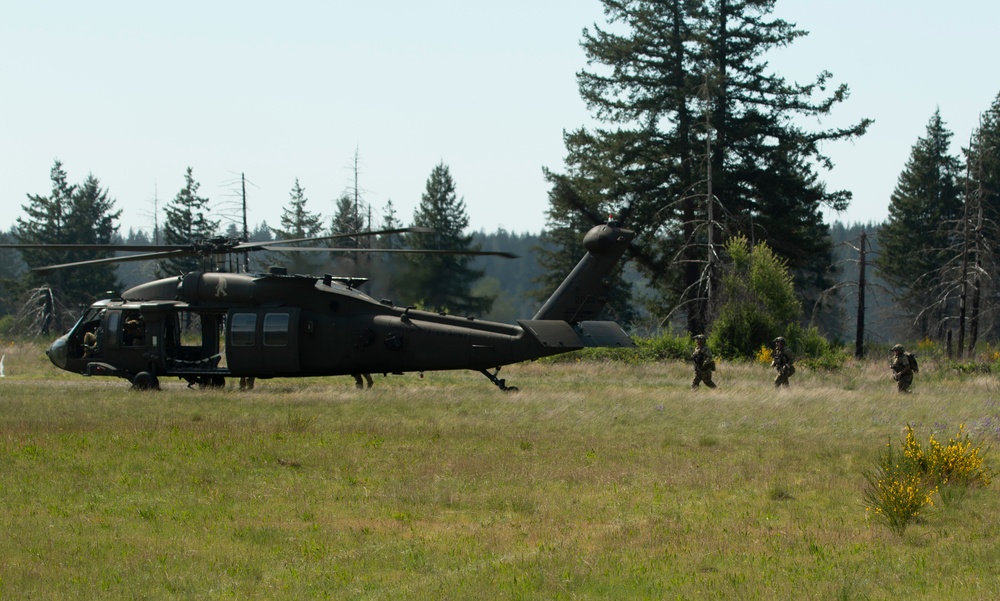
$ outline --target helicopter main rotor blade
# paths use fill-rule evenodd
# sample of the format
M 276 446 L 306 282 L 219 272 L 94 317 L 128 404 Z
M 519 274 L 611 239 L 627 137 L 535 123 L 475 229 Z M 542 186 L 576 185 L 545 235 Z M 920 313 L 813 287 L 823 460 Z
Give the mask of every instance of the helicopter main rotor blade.
M 269 248 L 270 246 L 306 242 L 313 242 L 367 236 L 409 233 L 432 233 L 434 230 L 430 228 L 416 227 L 403 228 L 361 232 L 353 234 L 340 234 L 328 236 L 266 241 L 250 242 L 244 242 L 237 245 L 232 250 L 239 251 L 254 250 L 258 248 L 263 248 L 269 250 L 284 250 L 280 248 Z
M 80 251 L 114 251 L 137 252 L 150 252 L 178 250 L 191 250 L 192 244 L 178 245 L 125 244 L 64 244 L 26 243 L 24 244 L 0 244 L 0 248 L 17 249 L 57 250 Z
M 452 255 L 485 256 L 496 256 L 513 259 L 521 257 L 512 253 L 500 251 L 465 251 L 421 249 L 374 249 L 352 248 L 317 247 L 277 247 L 263 246 L 265 250 L 284 252 L 316 252 L 339 253 L 388 253 L 411 254 Z
M 174 258 L 198 254 L 190 250 L 180 249 L 182 250 L 170 250 L 161 252 L 147 253 L 117 257 L 110 257 L 60 264 L 32 268 L 31 271 L 41 273 L 45 273 L 52 270 L 91 265 L 113 263 L 140 261 Z

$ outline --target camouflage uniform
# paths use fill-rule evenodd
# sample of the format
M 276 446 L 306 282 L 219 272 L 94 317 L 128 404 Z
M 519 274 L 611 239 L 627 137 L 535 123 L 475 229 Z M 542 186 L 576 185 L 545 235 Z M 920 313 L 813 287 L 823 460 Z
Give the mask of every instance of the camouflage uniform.
M 696 347 L 691 357 L 694 364 L 694 377 L 692 385 L 692 389 L 697 389 L 702 381 L 710 388 L 716 388 L 717 386 L 712 379 L 712 373 L 715 367 L 711 352 L 706 345 L 704 335 L 698 335 L 694 337 L 696 342 Z
M 893 379 L 897 382 L 897 391 L 901 393 L 907 393 L 911 392 L 909 389 L 913 381 L 913 371 L 903 346 L 898 344 L 892 347 L 893 356 L 890 362 L 890 367 Z
M 793 356 L 787 349 L 785 345 L 785 338 L 779 337 L 774 340 L 775 346 L 771 366 L 776 368 L 778 373 L 774 381 L 776 387 L 785 386 L 789 386 L 789 377 L 795 373 L 795 369 L 793 364 L 794 360 Z

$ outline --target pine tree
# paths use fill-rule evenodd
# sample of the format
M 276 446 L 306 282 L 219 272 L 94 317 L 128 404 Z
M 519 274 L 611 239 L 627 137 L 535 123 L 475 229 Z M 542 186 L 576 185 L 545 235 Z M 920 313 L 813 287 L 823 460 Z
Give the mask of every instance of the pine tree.
M 113 244 L 117 232 L 115 223 L 122 211 L 114 211 L 114 202 L 93 175 L 89 175 L 82 186 L 69 184 L 61 162 L 56 160 L 50 172 L 52 187 L 50 196 L 28 195 L 29 203 L 22 207 L 28 217 L 18 218 L 13 232 L 19 243 L 32 244 Z M 54 270 L 44 273 L 28 272 L 26 288 L 45 287 L 53 289 L 58 304 L 66 307 L 68 312 L 75 315 L 79 307 L 91 303 L 100 293 L 120 288 L 115 266 L 108 264 L 91 265 Z M 112 256 L 111 251 L 77 251 L 72 254 L 63 250 L 26 249 L 21 252 L 26 264 L 33 267 L 106 258 Z M 73 315 L 56 315 L 55 327 L 62 329 Z
M 307 207 L 308 199 L 305 195 L 305 190 L 301 186 L 297 177 L 290 192 L 289 203 L 284 207 L 280 221 L 280 228 L 271 228 L 271 232 L 276 239 L 281 240 L 308 238 L 319 236 L 323 228 L 322 215 L 308 211 Z
M 66 173 L 60 161 L 56 160 L 50 171 L 52 189 L 48 196 L 27 194 L 28 204 L 21 206 L 27 218 L 18 217 L 14 229 L 14 234 L 18 242 L 24 244 L 67 244 L 67 221 L 72 197 L 77 187 L 68 183 Z M 66 251 L 35 249 L 26 249 L 21 251 L 25 263 L 30 267 L 39 267 L 47 265 L 65 263 L 76 259 L 70 259 Z M 55 288 L 63 288 L 66 275 L 65 270 L 57 270 L 43 276 L 29 271 L 29 286 L 48 285 Z
M 919 336 L 940 336 L 939 328 L 948 311 L 947 298 L 942 296 L 942 271 L 959 254 L 954 245 L 954 232 L 959 228 L 963 204 L 958 179 L 960 172 L 960 160 L 950 153 L 951 132 L 947 130 L 937 110 L 928 122 L 925 135 L 917 141 L 891 195 L 888 218 L 878 232 L 882 250 L 878 265 L 879 273 L 902 292 L 901 302 L 915 321 Z
M 581 129 L 566 136 L 568 176 L 580 198 L 591 198 L 589 206 L 572 210 L 588 216 L 611 212 L 639 231 L 632 255 L 659 288 L 664 308 L 684 306 L 689 330 L 703 329 L 717 248 L 727 236 L 742 234 L 751 239 L 771 241 L 793 271 L 807 273 L 799 279 L 819 281 L 828 262 L 830 244 L 819 207 L 843 208 L 851 197 L 848 191 L 827 191 L 813 170 L 831 166 L 820 150 L 819 143 L 862 135 L 870 121 L 841 129 L 810 132 L 796 125 L 804 117 L 823 116 L 847 97 L 846 85 L 819 99 L 831 76 L 822 72 L 811 85 L 793 84 L 767 72 L 766 51 L 787 45 L 806 33 L 770 16 L 775 0 L 603 0 L 609 27 L 585 30 L 582 45 L 593 68 L 578 74 L 581 95 L 603 127 L 592 131 Z M 554 187 L 568 188 L 550 178 Z
M 269 230 L 277 240 L 288 240 L 317 237 L 321 235 L 323 228 L 323 220 L 321 214 L 310 212 L 307 207 L 308 199 L 297 177 L 290 192 L 289 202 L 283 210 L 280 221 L 280 227 Z M 271 258 L 285 264 L 290 274 L 306 274 L 315 273 L 320 265 L 324 263 L 326 258 L 303 252 L 278 253 L 281 259 Z M 317 246 L 317 243 L 300 242 L 285 246 L 301 247 Z
M 166 219 L 163 225 L 163 235 L 164 243 L 170 245 L 180 245 L 203 242 L 217 235 L 219 223 L 208 218 L 209 202 L 207 198 L 198 196 L 199 183 L 193 179 L 193 168 L 187 167 L 184 186 L 165 208 Z M 166 275 L 177 275 L 210 267 L 210 263 L 198 257 L 183 257 L 164 260 L 160 270 Z
M 973 135 L 969 148 L 964 149 L 967 176 L 964 183 L 967 207 L 967 234 L 971 240 L 969 251 L 972 265 L 968 276 L 972 287 L 969 311 L 969 351 L 974 350 L 978 338 L 983 336 L 994 340 L 1000 333 L 1000 305 L 995 300 L 998 296 L 998 283 L 988 274 L 995 274 L 1000 268 L 1000 255 L 994 249 L 1000 247 L 1000 94 L 988 110 L 981 115 L 980 122 Z
M 487 296 L 472 296 L 471 291 L 476 281 L 482 277 L 483 272 L 471 268 L 472 257 L 460 254 L 434 254 L 408 260 L 401 287 L 409 299 L 429 310 L 446 310 L 458 314 L 480 315 L 489 311 L 495 298 Z M 464 201 L 457 196 L 455 183 L 447 166 L 442 162 L 433 168 L 420 203 L 414 213 L 412 226 L 430 228 L 433 232 L 412 234 L 414 248 L 457 251 L 476 251 L 480 249 L 472 244 L 472 235 L 463 234 L 469 223 Z
M 344 193 L 337 201 L 335 213 L 331 223 L 330 234 L 336 236 L 348 236 L 334 241 L 333 246 L 341 248 L 367 248 L 367 240 L 357 235 L 366 231 L 365 220 L 362 213 L 363 209 L 353 197 Z
M 392 200 L 388 199 L 382 210 L 383 218 L 377 230 L 384 231 L 402 229 L 403 225 L 399 218 Z M 376 237 L 374 248 L 383 249 L 399 249 L 404 247 L 403 239 L 401 234 L 383 234 Z
M 110 197 L 107 189 L 102 189 L 99 180 L 91 174 L 87 177 L 82 185 L 77 187 L 71 197 L 69 205 L 69 216 L 65 229 L 66 239 L 75 244 L 113 244 L 119 230 L 116 224 L 121 215 L 121 210 L 114 211 L 115 201 Z M 96 295 L 109 290 L 117 290 L 122 286 L 117 276 L 117 266 L 109 263 L 84 266 L 68 270 L 67 277 L 71 288 L 85 293 L 82 297 L 88 302 L 94 299 Z M 83 251 L 76 256 L 74 260 L 90 260 L 110 257 L 114 253 L 107 251 Z

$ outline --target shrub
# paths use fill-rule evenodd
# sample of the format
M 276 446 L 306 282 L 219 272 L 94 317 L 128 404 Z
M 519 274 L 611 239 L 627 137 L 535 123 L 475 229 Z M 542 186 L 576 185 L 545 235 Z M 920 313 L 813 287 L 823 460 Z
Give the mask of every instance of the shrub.
M 685 360 L 692 354 L 693 340 L 685 334 L 675 335 L 668 333 L 662 333 L 656 337 L 636 339 L 639 349 L 640 356 L 643 360 L 654 361 L 669 360 Z
M 894 450 L 891 441 L 880 453 L 874 468 L 864 472 L 866 487 L 863 494 L 866 512 L 872 517 L 882 521 L 895 534 L 901 536 L 908 525 L 916 519 L 926 507 L 933 506 L 932 495 L 936 490 L 923 476 L 920 467 L 912 457 Z
M 794 351 L 801 356 L 800 363 L 812 369 L 822 369 L 833 370 L 840 369 L 848 358 L 848 354 L 842 346 L 832 344 L 824 338 L 816 327 L 803 328 L 798 325 L 789 326 L 786 338 Z
M 976 486 L 988 486 L 991 480 L 990 473 L 984 468 L 985 445 L 984 441 L 974 444 L 962 423 L 955 437 L 950 438 L 947 444 L 943 445 L 936 440 L 933 434 L 929 437 L 928 448 L 926 452 L 916 439 L 913 428 L 908 425 L 906 441 L 904 445 L 904 455 L 919 466 L 923 476 L 937 485 Z
M 919 516 L 924 507 L 933 505 L 931 494 L 939 492 L 943 503 L 947 505 L 954 500 L 963 498 L 967 488 L 990 485 L 991 476 L 985 465 L 985 451 L 983 441 L 977 444 L 972 441 L 963 424 L 945 446 L 939 443 L 932 433 L 926 448 L 918 441 L 912 426 L 907 425 L 906 437 L 899 452 L 893 450 L 891 443 L 881 452 L 875 468 L 864 473 L 866 484 L 864 500 L 868 513 L 885 521 L 888 528 L 898 535 L 902 534 L 908 524 Z
M 726 246 L 727 261 L 721 277 L 722 289 L 722 303 L 714 320 L 709 345 L 720 356 L 732 358 L 753 358 L 760 343 L 770 341 L 801 315 L 802 307 L 795 294 L 794 284 L 786 262 L 779 257 L 764 243 L 751 244 L 745 237 L 737 236 L 730 239 Z

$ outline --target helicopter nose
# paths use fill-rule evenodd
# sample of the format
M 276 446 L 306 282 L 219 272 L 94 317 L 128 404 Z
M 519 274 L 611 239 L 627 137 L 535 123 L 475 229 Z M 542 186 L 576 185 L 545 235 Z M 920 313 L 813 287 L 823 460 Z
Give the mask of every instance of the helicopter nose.
M 62 369 L 66 368 L 68 357 L 68 349 L 67 336 L 63 336 L 52 343 L 52 345 L 46 350 L 46 354 L 54 365 Z

